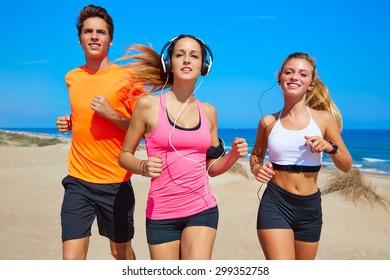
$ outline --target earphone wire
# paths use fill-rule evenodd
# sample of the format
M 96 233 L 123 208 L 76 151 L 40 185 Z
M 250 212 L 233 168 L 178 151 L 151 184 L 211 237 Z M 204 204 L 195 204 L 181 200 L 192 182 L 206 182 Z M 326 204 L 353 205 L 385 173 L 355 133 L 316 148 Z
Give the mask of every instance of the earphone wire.
M 262 98 L 266 92 L 270 91 L 278 82 L 277 80 L 273 85 L 262 92 L 258 100 L 257 104 L 259 108 L 261 115 L 262 118 L 263 116 L 263 114 L 260 103 Z
M 172 142 L 172 138 L 176 127 L 178 119 L 179 119 L 189 105 L 192 97 L 200 87 L 203 84 L 204 76 L 193 92 L 187 100 L 184 107 L 183 108 L 177 116 L 172 110 L 172 112 L 175 118 L 172 128 L 169 134 L 168 141 L 171 147 L 176 153 L 178 156 L 184 159 L 195 163 L 200 165 L 201 167 L 206 169 L 205 174 L 205 186 L 206 188 L 206 184 L 209 170 L 213 164 L 217 162 L 222 156 L 222 154 L 211 163 L 207 169 L 205 165 L 193 159 L 184 156 L 180 154 L 181 153 L 177 150 Z M 165 83 L 160 93 L 161 94 L 162 94 L 168 82 L 169 78 L 169 73 L 167 73 L 167 78 Z M 167 104 L 165 104 L 163 99 L 161 99 L 163 105 L 168 112 Z M 217 197 L 213 194 L 211 193 L 214 198 L 218 203 L 218 201 Z M 206 195 L 209 195 L 207 188 L 206 189 Z M 222 139 L 223 145 L 224 143 Z
M 261 199 L 259 195 L 264 183 L 261 183 L 261 184 L 257 192 L 257 196 L 259 200 L 260 202 L 261 200 Z
M 197 90 L 198 90 L 202 83 L 204 78 L 203 78 L 199 84 L 190 96 L 186 101 L 185 105 L 179 113 L 178 115 L 174 114 L 176 113 L 172 111 L 173 115 L 175 116 L 175 120 L 173 121 L 173 125 L 171 131 L 170 131 L 168 140 L 170 145 L 177 154 L 179 156 L 184 159 L 200 164 L 200 165 L 203 169 L 205 166 L 193 159 L 189 158 L 186 157 L 180 154 L 180 153 L 175 147 L 172 142 L 172 138 L 176 127 L 177 126 L 177 122 L 178 120 L 184 112 L 187 107 L 189 106 L 191 98 L 192 98 Z M 167 105 L 163 103 L 167 111 L 168 111 Z
M 261 100 L 265 93 L 271 90 L 278 82 L 277 80 L 273 85 L 262 92 L 258 100 L 257 104 L 259 108 L 261 116 L 261 118 L 263 117 L 263 113 L 261 107 L 261 103 L 260 105 Z M 260 198 L 259 195 L 261 190 L 263 186 L 263 183 L 262 183 L 259 188 L 257 192 L 257 196 L 260 202 Z

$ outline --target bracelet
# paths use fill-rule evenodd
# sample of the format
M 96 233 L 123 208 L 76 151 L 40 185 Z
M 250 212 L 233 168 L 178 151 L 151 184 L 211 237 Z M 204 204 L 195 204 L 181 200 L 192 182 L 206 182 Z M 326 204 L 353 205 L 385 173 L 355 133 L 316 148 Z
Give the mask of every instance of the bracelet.
M 147 177 L 145 171 L 144 172 L 144 168 L 146 161 L 147 160 L 141 160 L 139 166 L 140 174 L 145 177 Z
M 253 174 L 253 167 L 257 164 L 259 164 L 261 167 L 263 165 L 263 161 L 261 159 L 261 162 L 258 158 L 255 162 L 251 163 L 250 164 L 250 170 Z

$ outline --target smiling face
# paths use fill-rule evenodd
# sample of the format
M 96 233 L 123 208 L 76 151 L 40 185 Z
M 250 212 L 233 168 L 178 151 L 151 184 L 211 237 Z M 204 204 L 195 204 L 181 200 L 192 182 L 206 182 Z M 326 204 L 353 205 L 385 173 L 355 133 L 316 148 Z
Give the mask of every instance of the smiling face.
M 87 59 L 97 60 L 101 60 L 105 59 L 108 55 L 108 51 L 110 46 L 112 45 L 112 41 L 108 30 L 107 23 L 102 19 L 97 17 L 93 17 L 85 20 L 83 24 L 83 28 L 79 37 L 79 41 L 85 53 Z
M 203 59 L 202 54 L 202 49 L 200 45 L 197 41 L 189 37 L 185 37 L 178 40 L 175 44 L 171 58 L 172 67 L 172 71 L 175 78 L 186 79 L 196 79 L 200 75 L 202 64 Z
M 311 89 L 313 81 L 313 73 L 314 69 L 311 63 L 305 59 L 297 58 L 291 58 L 285 63 L 279 75 L 279 83 L 285 95 L 292 95 L 292 94 L 301 96 Z

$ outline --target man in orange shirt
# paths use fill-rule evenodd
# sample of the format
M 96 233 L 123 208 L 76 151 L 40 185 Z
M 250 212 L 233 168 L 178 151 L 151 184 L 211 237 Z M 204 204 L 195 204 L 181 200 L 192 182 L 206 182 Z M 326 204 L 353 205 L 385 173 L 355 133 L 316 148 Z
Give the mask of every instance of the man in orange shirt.
M 117 259 L 136 259 L 131 244 L 134 233 L 134 223 L 133 218 L 135 199 L 130 180 L 131 174 L 118 165 L 118 157 L 135 103 L 133 97 L 144 93 L 144 88 L 140 84 L 129 80 L 127 69 L 109 61 L 108 54 L 109 48 L 112 44 L 114 28 L 113 20 L 104 8 L 92 5 L 83 8 L 79 14 L 77 26 L 79 41 L 85 54 L 86 64 L 67 73 L 65 78 L 68 90 L 71 109 L 71 115 L 58 117 L 56 122 L 59 132 L 64 133 L 72 129 L 72 142 L 68 159 L 69 173 L 62 181 L 65 191 L 61 211 L 63 254 L 63 259 L 86 259 L 93 220 L 97 219 L 100 234 L 109 238 L 112 255 Z

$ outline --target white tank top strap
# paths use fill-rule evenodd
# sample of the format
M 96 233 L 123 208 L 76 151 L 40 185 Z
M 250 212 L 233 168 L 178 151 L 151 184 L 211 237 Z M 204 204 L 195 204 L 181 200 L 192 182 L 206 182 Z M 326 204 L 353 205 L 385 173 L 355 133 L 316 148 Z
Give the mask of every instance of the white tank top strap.
M 310 113 L 310 109 L 307 105 L 306 108 L 307 108 L 309 115 L 310 119 L 312 119 L 311 112 Z
M 278 118 L 278 122 L 280 119 L 282 114 L 282 110 L 280 110 Z

